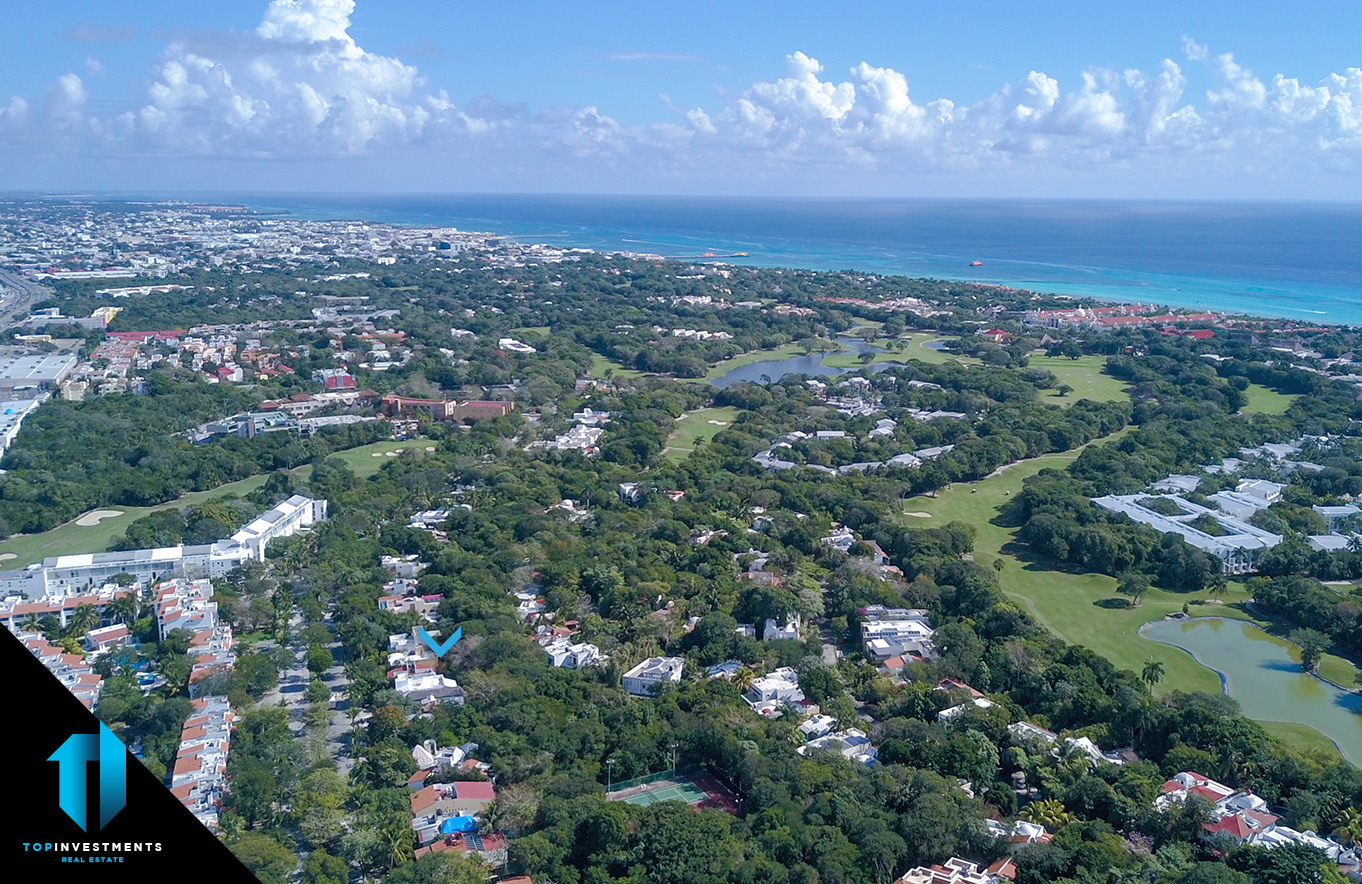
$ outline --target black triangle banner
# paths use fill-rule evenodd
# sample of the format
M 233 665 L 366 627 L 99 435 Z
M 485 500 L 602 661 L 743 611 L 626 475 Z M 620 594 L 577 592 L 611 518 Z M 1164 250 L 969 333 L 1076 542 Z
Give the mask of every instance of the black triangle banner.
M 42 875 L 44 880 L 92 880 L 97 865 L 125 870 L 137 876 L 166 874 L 196 876 L 213 882 L 256 882 L 256 878 L 172 792 L 128 750 L 14 634 L 0 626 L 0 754 L 7 766 L 1 849 L 10 868 Z

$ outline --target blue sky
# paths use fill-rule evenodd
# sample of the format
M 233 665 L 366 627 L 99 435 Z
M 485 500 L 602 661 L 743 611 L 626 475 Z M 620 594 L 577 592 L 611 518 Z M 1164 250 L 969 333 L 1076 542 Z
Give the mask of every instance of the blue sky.
M 1302 11 L 1267 3 L 1151 2 L 1101 9 L 1090 3 L 713 2 L 445 3 L 361 0 L 8 4 L 0 16 L 9 40 L 0 62 L 0 189 L 531 191 L 814 195 L 1362 198 L 1362 3 L 1320 3 Z

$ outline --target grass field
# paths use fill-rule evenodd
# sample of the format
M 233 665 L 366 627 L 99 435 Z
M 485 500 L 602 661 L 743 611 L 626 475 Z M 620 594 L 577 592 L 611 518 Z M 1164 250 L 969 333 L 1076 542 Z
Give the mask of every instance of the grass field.
M 1107 360 L 1102 356 L 1083 356 L 1076 359 L 1061 357 L 1031 356 L 1028 360 L 1029 367 L 1046 369 L 1057 377 L 1057 385 L 1067 385 L 1073 389 L 1066 397 L 1059 397 L 1057 389 L 1040 392 L 1041 401 L 1049 404 L 1067 406 L 1083 398 L 1097 401 L 1122 401 L 1128 398 L 1126 383 L 1100 372 Z
M 1287 722 L 1261 722 L 1262 726 L 1272 735 L 1287 744 L 1297 749 L 1324 753 L 1335 759 L 1342 757 L 1340 752 L 1330 739 L 1318 731 L 1306 725 Z
M 336 453 L 332 457 L 340 458 L 352 469 L 358 478 L 366 478 L 377 473 L 387 459 L 387 452 L 396 452 L 408 449 L 424 449 L 435 445 L 433 441 L 422 439 L 398 441 L 389 440 Z
M 668 438 L 664 456 L 670 460 L 680 460 L 685 458 L 694 448 L 698 441 L 708 441 L 733 421 L 740 411 L 734 407 L 711 407 L 688 412 L 677 420 L 674 431 Z
M 551 327 L 519 327 L 511 329 L 508 333 L 508 336 L 521 340 L 525 343 L 529 343 L 529 339 L 542 339 L 548 337 L 551 332 Z
M 16 569 L 52 556 L 106 551 L 114 539 L 123 535 L 132 523 L 156 510 L 192 506 L 230 495 L 243 496 L 263 486 L 268 476 L 261 474 L 207 491 L 195 492 L 153 507 L 107 507 L 122 514 L 100 520 L 96 526 L 77 525 L 79 518 L 42 533 L 30 535 L 16 535 L 0 543 L 0 555 L 7 554 L 15 557 L 0 563 L 0 569 Z M 425 439 L 403 442 L 385 441 L 333 454 L 351 467 L 360 479 L 375 474 L 387 459 L 385 452 L 415 447 L 423 448 L 433 444 Z M 292 471 L 297 474 L 310 469 L 306 464 Z M 380 452 L 383 456 L 373 457 L 374 452 Z
M 713 380 L 723 376 L 730 370 L 756 362 L 769 360 L 776 361 L 803 355 L 805 351 L 801 345 L 790 343 L 774 349 L 752 351 L 723 361 L 711 367 L 703 379 L 692 380 Z
M 1250 384 L 1245 392 L 1248 402 L 1240 411 L 1249 413 L 1272 414 L 1284 414 L 1287 409 L 1294 401 L 1294 397 L 1281 394 L 1257 384 Z
M 645 373 L 635 370 L 626 368 L 622 365 L 599 354 L 592 353 L 591 378 L 605 379 L 607 370 L 611 370 L 611 377 L 634 378 L 641 376 Z
M 929 519 L 905 515 L 905 525 L 926 527 L 958 520 L 973 525 L 977 532 L 974 555 L 977 562 L 987 566 L 999 558 L 1003 563 L 1000 580 L 1004 593 L 1064 640 L 1096 650 L 1118 667 L 1138 672 L 1150 657 L 1164 664 L 1165 677 L 1155 690 L 1161 694 L 1172 690 L 1221 692 L 1219 676 L 1178 649 L 1139 637 L 1139 627 L 1187 605 L 1192 616 L 1218 616 L 1250 620 L 1281 635 L 1284 629 L 1249 613 L 1242 605 L 1247 596 L 1242 583 L 1232 582 L 1219 601 L 1202 594 L 1175 593 L 1155 588 L 1146 595 L 1139 607 L 1130 607 L 1115 593 L 1116 579 L 1102 575 L 1058 570 L 1046 562 L 1031 561 L 1024 548 L 1012 542 L 1016 528 L 999 525 L 999 509 L 1020 490 L 1024 479 L 1046 468 L 1062 469 L 1078 455 L 1072 451 L 1021 462 L 974 484 L 960 483 L 934 497 L 920 496 L 905 500 L 905 513 L 930 513 Z M 1323 677 L 1350 687 L 1358 669 L 1337 655 L 1325 655 L 1319 668 Z M 1282 725 L 1283 735 L 1308 743 L 1300 734 L 1308 730 L 1317 744 L 1325 738 L 1304 726 Z
M 0 543 L 0 553 L 16 556 L 0 566 L 9 569 L 41 561 L 44 557 L 106 551 L 112 540 L 123 535 L 133 522 L 157 510 L 173 507 L 191 506 L 230 495 L 242 496 L 263 486 L 268 476 L 262 474 L 224 485 L 210 491 L 190 493 L 176 500 L 152 507 L 106 507 L 122 514 L 103 519 L 96 526 L 80 526 L 74 520 L 42 533 L 30 535 L 16 535 Z

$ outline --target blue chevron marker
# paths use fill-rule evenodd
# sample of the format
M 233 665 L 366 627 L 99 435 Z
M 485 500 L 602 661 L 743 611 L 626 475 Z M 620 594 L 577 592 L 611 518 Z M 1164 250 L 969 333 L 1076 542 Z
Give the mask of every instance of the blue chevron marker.
M 87 777 L 87 761 L 99 762 L 100 805 L 98 829 L 104 827 L 126 804 L 126 749 L 120 740 L 101 722 L 99 734 L 73 734 L 46 760 L 59 762 L 59 806 L 75 823 L 88 833 L 86 797 Z
M 436 642 L 422 626 L 419 632 L 420 637 L 431 649 L 439 657 L 443 657 L 461 637 L 461 627 L 455 630 L 454 634 L 443 644 L 437 644 Z

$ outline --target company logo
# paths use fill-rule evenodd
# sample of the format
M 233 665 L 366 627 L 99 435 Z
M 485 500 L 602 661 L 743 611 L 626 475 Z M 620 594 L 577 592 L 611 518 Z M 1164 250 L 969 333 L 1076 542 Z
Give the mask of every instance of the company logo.
M 423 627 L 420 627 L 420 637 L 435 653 L 439 657 L 443 657 L 461 637 L 461 627 L 455 630 L 454 634 L 443 644 L 437 644 L 436 642 Z
M 92 831 L 87 821 L 87 762 L 98 762 L 99 792 L 99 822 L 95 832 L 104 827 L 126 804 L 126 750 L 123 743 L 101 722 L 99 732 L 92 734 L 73 734 L 46 760 L 59 762 L 59 806 L 84 832 Z

